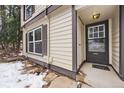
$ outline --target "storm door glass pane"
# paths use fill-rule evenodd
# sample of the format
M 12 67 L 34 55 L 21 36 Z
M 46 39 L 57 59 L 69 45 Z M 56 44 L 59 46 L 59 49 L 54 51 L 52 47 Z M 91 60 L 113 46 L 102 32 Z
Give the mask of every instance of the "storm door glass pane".
M 88 38 L 91 39 L 93 38 L 93 28 L 88 28 Z
M 89 38 L 93 38 L 93 34 L 89 34 Z
M 93 28 L 89 28 L 89 33 L 93 33 Z
M 104 37 L 104 32 L 99 32 L 99 37 L 102 38 Z
M 104 30 L 104 26 L 99 26 L 99 31 L 103 31 Z
M 99 39 L 101 38 L 98 39 L 88 40 L 88 51 L 93 52 L 105 52 L 105 39 L 101 39 L 103 38 Z
M 94 33 L 94 38 L 98 38 L 98 33 Z
M 94 32 L 98 32 L 98 27 L 94 27 Z

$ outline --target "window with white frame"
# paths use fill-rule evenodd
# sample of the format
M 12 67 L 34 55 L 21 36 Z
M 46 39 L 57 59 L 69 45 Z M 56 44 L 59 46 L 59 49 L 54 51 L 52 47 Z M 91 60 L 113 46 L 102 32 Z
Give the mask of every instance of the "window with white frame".
M 34 12 L 35 8 L 34 10 L 35 6 L 33 5 L 25 5 L 25 9 L 24 7 L 25 11 L 25 18 L 26 20 L 30 18 Z
M 42 54 L 42 28 L 40 27 L 37 28 L 29 32 L 28 33 L 28 51 L 29 53 Z
M 93 26 L 89 27 L 88 30 L 88 39 L 102 38 L 105 38 L 105 25 L 103 24 L 95 26 Z

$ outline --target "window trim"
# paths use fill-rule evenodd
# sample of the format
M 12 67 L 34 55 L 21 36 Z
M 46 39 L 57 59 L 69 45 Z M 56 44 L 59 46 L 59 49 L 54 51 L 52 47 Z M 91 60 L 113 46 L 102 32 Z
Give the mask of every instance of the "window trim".
M 28 47 L 27 51 L 28 50 L 27 52 L 31 54 L 39 55 L 42 56 L 42 53 L 36 53 L 35 50 L 35 42 L 41 42 L 43 41 L 42 34 L 42 26 L 38 26 L 40 27 L 37 27 L 27 32 L 27 34 L 28 40 L 27 38 L 28 42 L 27 42 L 28 44 L 27 49 Z M 35 41 L 35 31 L 39 29 L 41 29 L 41 40 L 37 40 Z M 33 32 L 33 41 L 29 41 L 29 33 L 32 32 Z M 33 43 L 33 52 L 30 52 L 29 49 L 29 43 Z

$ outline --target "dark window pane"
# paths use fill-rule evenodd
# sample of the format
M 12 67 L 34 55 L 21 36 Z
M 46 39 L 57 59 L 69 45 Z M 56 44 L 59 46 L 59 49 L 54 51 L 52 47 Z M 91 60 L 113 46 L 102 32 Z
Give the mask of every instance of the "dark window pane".
M 104 37 L 104 32 L 99 32 L 99 37 Z
M 103 31 L 103 26 L 99 26 L 99 31 Z
M 94 30 L 94 32 L 98 32 L 98 27 L 95 27 Z
M 33 32 L 30 32 L 29 35 L 29 41 L 33 41 Z
M 34 48 L 33 44 L 34 43 L 29 43 L 29 52 L 33 52 L 33 46 Z
M 94 33 L 94 37 L 98 37 L 98 33 Z
M 93 28 L 89 28 L 89 33 L 92 33 L 93 32 Z
M 42 53 L 42 42 L 35 42 L 35 52 L 38 53 Z
M 28 6 L 30 5 L 26 5 L 26 17 L 27 19 L 32 16 L 33 11 L 34 13 L 33 7 L 34 9 L 33 5 Z
M 89 34 L 89 38 L 93 38 L 93 34 Z
M 41 28 L 36 30 L 35 31 L 35 42 L 37 40 L 41 40 Z
M 26 18 L 29 18 L 32 14 L 31 6 L 29 6 L 26 10 Z

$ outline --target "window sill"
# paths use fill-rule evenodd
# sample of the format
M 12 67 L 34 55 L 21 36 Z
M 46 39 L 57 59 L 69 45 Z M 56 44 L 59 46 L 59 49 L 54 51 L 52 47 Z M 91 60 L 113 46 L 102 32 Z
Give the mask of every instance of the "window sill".
M 38 53 L 31 52 L 27 52 L 27 54 L 29 54 L 39 56 L 43 57 L 43 55 Z

